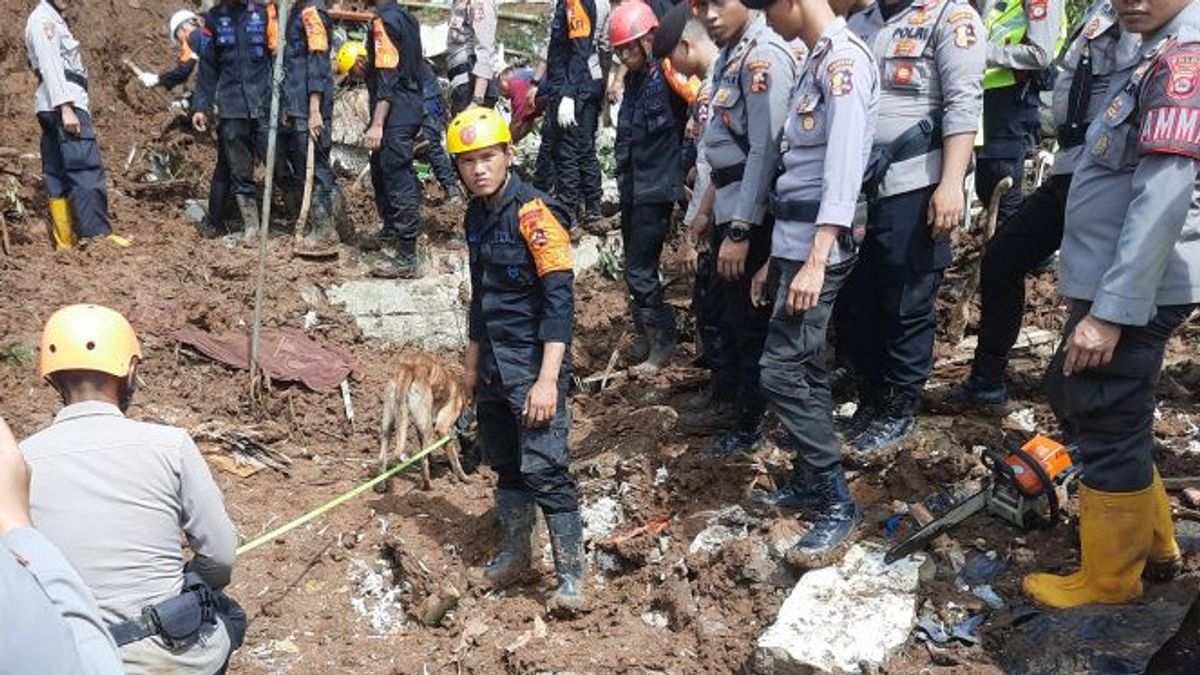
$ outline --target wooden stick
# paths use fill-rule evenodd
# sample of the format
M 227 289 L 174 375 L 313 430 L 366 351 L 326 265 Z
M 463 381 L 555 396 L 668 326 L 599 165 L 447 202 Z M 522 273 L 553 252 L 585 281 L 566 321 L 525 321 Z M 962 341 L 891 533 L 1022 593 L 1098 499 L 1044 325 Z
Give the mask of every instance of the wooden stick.
M 542 22 L 542 17 L 504 11 L 497 11 L 497 18 L 503 20 L 529 24 L 538 24 Z M 449 11 L 450 6 L 431 3 L 414 0 L 397 0 L 397 4 L 408 8 L 417 9 L 430 9 L 444 11 Z M 366 20 L 374 17 L 372 16 Z
M 355 419 L 355 414 L 349 384 L 349 380 L 346 379 L 341 382 L 340 387 L 346 416 L 352 430 L 354 429 Z
M 11 245 L 6 217 L 4 215 L 2 211 L 0 211 L 0 245 L 2 245 L 3 253 L 7 256 L 11 256 Z
M 1200 488 L 1200 476 L 1187 476 L 1183 477 L 1166 477 L 1162 478 L 1162 482 L 1166 490 L 1171 491 L 1180 491 L 1189 488 Z
M 305 180 L 301 205 L 299 214 L 295 228 L 295 240 L 298 242 L 303 239 L 305 227 L 307 222 L 311 203 L 314 176 L 315 142 L 311 134 L 308 134 L 305 176 Z

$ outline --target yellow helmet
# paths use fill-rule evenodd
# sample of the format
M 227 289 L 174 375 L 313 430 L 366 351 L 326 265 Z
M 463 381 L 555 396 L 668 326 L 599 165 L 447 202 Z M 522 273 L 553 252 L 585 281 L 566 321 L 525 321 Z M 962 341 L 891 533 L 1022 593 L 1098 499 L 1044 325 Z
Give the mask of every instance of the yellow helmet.
M 355 40 L 347 40 L 338 50 L 336 56 L 336 69 L 338 74 L 342 76 L 347 75 L 359 60 L 366 57 L 367 51 L 366 45 L 363 42 Z
M 447 150 L 452 156 L 497 145 L 511 143 L 512 139 L 508 124 L 501 115 L 492 108 L 478 107 L 463 111 L 453 119 L 447 129 Z
M 142 357 L 141 348 L 133 328 L 121 314 L 111 309 L 97 305 L 79 304 L 61 308 L 48 319 L 42 335 L 39 366 L 40 375 L 45 378 L 56 372 L 71 370 L 97 371 L 119 377 L 128 376 L 134 359 Z

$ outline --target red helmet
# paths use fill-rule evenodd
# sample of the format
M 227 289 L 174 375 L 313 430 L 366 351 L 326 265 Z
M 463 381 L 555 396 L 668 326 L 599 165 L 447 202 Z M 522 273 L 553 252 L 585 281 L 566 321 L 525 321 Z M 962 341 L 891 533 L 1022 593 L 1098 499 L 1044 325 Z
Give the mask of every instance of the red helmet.
M 658 19 L 651 7 L 640 0 L 624 0 L 612 13 L 610 19 L 609 37 L 612 46 L 617 47 L 634 41 L 644 36 L 659 25 Z

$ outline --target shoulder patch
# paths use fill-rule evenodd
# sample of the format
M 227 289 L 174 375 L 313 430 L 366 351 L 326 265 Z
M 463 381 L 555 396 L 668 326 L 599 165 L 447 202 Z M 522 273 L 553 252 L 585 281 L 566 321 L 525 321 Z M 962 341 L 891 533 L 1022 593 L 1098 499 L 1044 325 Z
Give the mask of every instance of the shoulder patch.
M 966 49 L 975 45 L 977 41 L 977 36 L 973 22 L 965 22 L 957 25 L 952 25 L 954 38 L 954 46 L 961 49 Z
M 388 35 L 383 20 L 379 18 L 375 18 L 372 23 L 372 35 L 375 53 L 373 66 L 378 69 L 393 69 L 398 68 L 400 59 L 398 50 Z
M 1048 0 L 1029 0 L 1028 5 L 1028 10 L 1030 20 L 1039 21 L 1045 19 L 1048 14 Z
M 301 18 L 306 35 L 308 50 L 312 52 L 319 52 L 328 51 L 329 47 L 328 36 L 319 12 L 315 6 L 308 6 L 301 12 Z
M 853 83 L 854 63 L 853 59 L 844 58 L 833 61 L 827 68 L 827 73 L 829 77 L 829 83 L 830 91 L 832 96 L 842 96 L 848 94 L 853 91 Z
M 56 34 L 56 28 L 53 21 L 45 20 L 42 25 L 44 34 L 47 40 L 53 40 Z
M 972 22 L 975 14 L 972 10 L 957 10 L 949 14 L 947 20 L 952 26 L 964 22 L 968 23 Z
M 1192 98 L 1196 92 L 1198 84 L 1197 77 L 1200 72 L 1200 52 L 1194 51 L 1189 51 L 1184 53 L 1171 55 L 1166 57 L 1166 64 L 1169 71 L 1169 75 L 1166 93 L 1168 97 L 1176 100 Z
M 748 62 L 747 67 L 751 75 L 749 88 L 752 93 L 765 93 L 770 87 L 770 79 L 769 72 L 771 65 L 770 61 L 762 60 L 757 60 Z
M 1200 160 L 1200 108 L 1185 106 L 1164 106 L 1149 109 L 1145 115 L 1139 133 L 1139 154 L 1174 154 Z
M 540 198 L 535 198 L 519 208 L 518 215 L 518 225 L 523 238 L 534 259 L 540 277 L 553 272 L 573 270 L 572 252 L 569 234 L 550 209 Z

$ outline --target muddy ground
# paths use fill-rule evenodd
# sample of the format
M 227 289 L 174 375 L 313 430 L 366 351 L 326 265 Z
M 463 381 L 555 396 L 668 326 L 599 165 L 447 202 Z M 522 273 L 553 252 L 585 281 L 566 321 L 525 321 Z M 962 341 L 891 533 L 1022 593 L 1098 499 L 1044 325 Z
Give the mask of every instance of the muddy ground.
M 779 560 L 780 544 L 804 530 L 805 523 L 730 511 L 749 490 L 786 475 L 788 458 L 770 446 L 753 457 L 717 462 L 700 453 L 715 438 L 692 435 L 677 426 L 677 411 L 703 384 L 703 372 L 687 365 L 694 353 L 689 341 L 671 369 L 651 379 L 621 380 L 603 392 L 572 397 L 574 470 L 590 515 L 593 612 L 570 620 L 547 617 L 541 599 L 554 580 L 544 536 L 542 578 L 502 593 L 484 593 L 470 578 L 495 550 L 498 536 L 490 497 L 493 478 L 485 468 L 460 485 L 435 461 L 433 490 L 423 492 L 409 476 L 399 478 L 388 495 L 370 493 L 239 559 L 232 591 L 252 617 L 246 644 L 234 657 L 233 673 L 740 672 L 748 666 L 755 639 L 770 622 L 800 572 Z M 144 92 L 120 63 L 128 55 L 145 67 L 168 63 L 162 27 L 171 7 L 120 0 L 88 4 L 88 18 L 72 15 L 91 70 L 96 125 L 113 186 L 109 196 L 114 227 L 135 240 L 128 250 L 100 244 L 62 254 L 49 251 L 30 95 L 35 82 L 25 63 L 21 33 L 28 1 L 0 6 L 0 184 L 13 249 L 0 263 L 0 413 L 24 436 L 49 422 L 57 399 L 33 372 L 42 321 L 59 305 L 83 301 L 108 304 L 128 315 L 145 340 L 144 383 L 130 414 L 190 428 L 215 421 L 230 429 L 268 429 L 272 448 L 292 459 L 288 472 L 266 469 L 244 479 L 213 466 L 238 531 L 246 541 L 357 485 L 372 471 L 381 394 L 397 348 L 364 338 L 350 318 L 313 291 L 367 273 L 360 255 L 347 247 L 333 264 L 293 261 L 284 222 L 277 222 L 268 262 L 264 325 L 307 328 L 310 336 L 348 348 L 363 373 L 351 386 L 357 423 L 347 422 L 340 396 L 276 383 L 262 409 L 250 405 L 245 373 L 231 371 L 179 347 L 169 334 L 187 324 L 218 332 L 251 324 L 256 254 L 234 242 L 201 240 L 183 213 L 184 198 L 201 198 L 213 154 L 211 142 L 182 128 L 157 95 Z M 860 537 L 886 543 L 886 522 L 900 504 L 958 487 L 983 471 L 973 448 L 1056 428 L 1037 386 L 1048 353 L 1035 347 L 1013 359 L 1015 410 L 1028 411 L 1003 421 L 970 416 L 923 416 L 917 436 L 886 466 L 854 466 L 851 488 L 869 512 Z M 1005 600 L 1020 602 L 1019 578 L 1032 569 L 1068 569 L 1078 557 L 1073 526 L 1023 533 L 981 515 L 953 532 L 950 546 L 934 557 L 938 571 L 921 582 L 922 611 L 950 619 L 983 610 L 983 601 L 954 585 L 953 559 L 993 551 L 1011 566 L 993 585 Z M 1200 373 L 1194 362 L 1194 330 L 1175 338 L 1160 393 L 1159 460 L 1164 476 L 1200 475 L 1195 402 Z M 592 272 L 578 279 L 576 369 L 581 377 L 603 371 L 626 329 L 622 285 Z M 1005 630 L 988 626 L 981 645 L 931 648 L 914 636 L 884 668 L 888 672 L 1000 673 L 1005 647 Z M 1032 326 L 1056 331 L 1063 317 L 1049 273 L 1029 280 Z M 1195 661 L 1199 619 L 1194 618 L 1156 665 L 1161 673 Z M 969 353 L 942 334 L 935 385 L 965 376 Z M 952 325 L 968 270 L 962 264 L 949 272 L 939 310 L 943 326 Z M 169 185 L 141 184 L 150 163 L 145 150 L 182 158 Z M 457 213 L 430 208 L 431 245 L 452 246 Z M 694 537 L 714 521 L 741 535 L 714 550 L 691 550 Z M 360 231 L 375 228 L 368 192 L 348 187 L 347 203 Z M 686 309 L 689 291 L 685 282 L 671 286 L 670 302 Z M 217 458 L 227 447 L 204 441 L 201 449 Z M 422 624 L 449 607 L 437 626 Z M 963 240 L 961 260 L 969 260 L 970 242 Z

